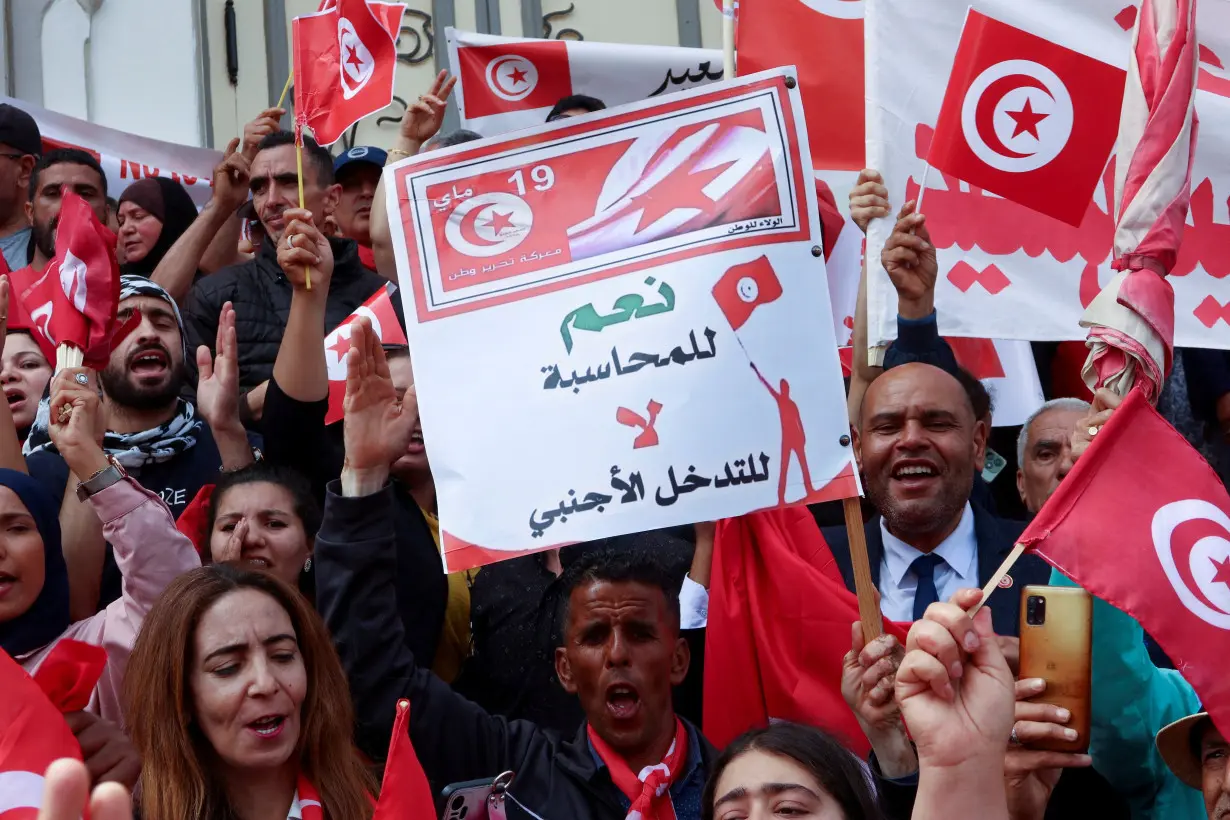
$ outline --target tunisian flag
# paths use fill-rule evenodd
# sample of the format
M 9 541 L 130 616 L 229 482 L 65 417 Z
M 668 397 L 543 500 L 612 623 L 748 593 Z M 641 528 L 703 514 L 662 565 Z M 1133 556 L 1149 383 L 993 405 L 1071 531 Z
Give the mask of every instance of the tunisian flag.
M 841 694 L 840 683 L 844 656 L 850 649 L 851 625 L 859 620 L 857 598 L 847 587 L 814 519 L 806 507 L 784 507 L 720 521 L 716 536 L 704 666 L 704 734 L 720 749 L 744 731 L 780 719 L 821 727 L 843 740 L 850 749 L 864 756 L 870 746 Z M 904 643 L 905 630 L 886 620 L 884 630 Z
M 141 320 L 138 314 L 128 325 L 117 329 L 115 323 L 120 291 L 120 270 L 115 256 L 116 236 L 98 220 L 92 208 L 76 193 L 64 191 L 56 234 L 56 256 L 48 263 L 41 276 L 19 297 L 26 307 L 30 324 L 54 347 L 69 346 L 84 352 L 84 365 L 96 369 L 106 367 L 114 342 Z
M 1125 77 L 1125 71 L 972 10 L 968 12 L 927 160 L 930 165 L 985 190 L 1079 227 L 1116 141 Z
M 783 288 L 766 255 L 750 262 L 736 265 L 727 270 L 714 286 L 712 293 L 723 313 L 736 331 L 745 324 L 756 307 L 776 300 L 782 296 Z
M 344 320 L 324 338 L 324 344 L 329 386 L 329 400 L 325 423 L 330 424 L 342 420 L 346 378 L 348 373 L 347 354 L 350 349 L 351 323 L 361 317 L 367 317 L 376 335 L 384 345 L 407 345 L 407 339 L 396 314 L 391 298 L 390 287 L 381 288 Z
M 552 108 L 557 101 L 574 93 L 567 44 L 560 40 L 538 40 L 458 48 L 459 80 L 466 88 L 465 113 L 466 118 L 478 118 L 530 109 Z
M 803 92 L 805 117 L 814 168 L 837 170 L 859 170 L 865 166 L 865 149 L 863 0 L 749 0 L 739 6 L 737 25 L 737 55 L 739 75 L 795 64 Z
M 1230 494 L 1205 459 L 1150 406 L 1142 390 L 1132 390 L 1019 540 L 1092 594 L 1133 616 L 1151 634 L 1195 689 L 1222 733 L 1230 733 L 1230 676 L 1225 675 L 1225 659 L 1230 653 Z
M 436 816 L 434 798 L 428 780 L 409 737 L 408 723 L 410 714 L 410 701 L 403 699 L 397 702 L 397 712 L 384 771 L 379 799 L 372 820 L 429 820 Z
M 338 0 L 319 11 L 292 20 L 294 95 L 297 124 L 310 126 L 318 143 L 327 146 L 335 142 L 357 121 L 391 104 L 393 98 L 396 57 L 395 43 L 405 5 L 401 4 L 350 0 Z

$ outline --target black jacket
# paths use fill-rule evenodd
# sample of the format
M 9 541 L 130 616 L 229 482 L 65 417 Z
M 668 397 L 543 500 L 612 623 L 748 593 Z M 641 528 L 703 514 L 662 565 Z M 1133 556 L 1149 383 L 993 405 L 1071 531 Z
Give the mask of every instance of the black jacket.
M 995 632 L 1003 636 L 1019 636 L 1020 591 L 1027 585 L 1044 585 L 1049 583 L 1050 568 L 1042 559 L 1027 553 L 1016 562 L 1003 583 L 992 594 L 986 603 L 992 613 Z M 1021 523 L 995 517 L 972 504 L 978 552 L 978 576 L 980 585 L 985 585 L 1010 552 L 1025 526 Z M 825 527 L 823 533 L 847 586 L 852 592 L 855 588 L 848 537 L 844 527 Z M 878 588 L 884 549 L 879 519 L 877 515 L 865 524 L 867 547 L 873 582 Z
M 331 632 L 348 677 L 356 710 L 357 740 L 362 751 L 376 761 L 386 758 L 398 699 L 407 698 L 411 704 L 409 735 L 435 791 L 450 783 L 492 777 L 509 769 L 517 775 L 511 792 L 519 801 L 544 818 L 623 820 L 627 812 L 605 768 L 597 766 L 582 728 L 571 742 L 530 722 L 491 716 L 416 663 L 413 653 L 405 647 L 392 581 L 396 566 L 391 523 L 392 487 L 366 497 L 342 498 L 337 484 L 331 484 L 327 495 L 323 522 L 316 542 L 317 604 Z M 687 731 L 700 742 L 700 776 L 707 775 L 717 754 L 690 723 Z M 515 807 L 509 808 L 509 817 L 523 817 Z
M 224 268 L 198 281 L 188 295 L 184 312 L 186 339 L 191 352 L 201 345 L 214 349 L 221 307 L 228 301 L 232 302 L 236 315 L 241 389 L 250 389 L 269 379 L 288 320 L 293 288 L 277 262 L 275 245 L 266 237 L 256 256 L 250 261 Z M 356 243 L 352 240 L 330 239 L 335 260 L 326 311 L 325 330 L 329 331 L 336 327 L 379 288 L 387 284 L 387 280 L 364 267 L 360 262 Z M 188 355 L 188 365 L 194 367 L 195 355 Z

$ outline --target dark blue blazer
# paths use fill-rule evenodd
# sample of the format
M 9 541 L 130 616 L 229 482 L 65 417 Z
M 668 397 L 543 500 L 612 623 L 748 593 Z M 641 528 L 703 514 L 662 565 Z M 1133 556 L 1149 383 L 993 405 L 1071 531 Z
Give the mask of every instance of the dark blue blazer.
M 992 613 L 995 632 L 1003 636 L 1019 636 L 1021 590 L 1027 585 L 1046 585 L 1051 573 L 1049 565 L 1035 555 L 1025 554 L 1019 558 L 1005 579 L 989 598 L 987 604 Z M 996 517 L 976 505 L 972 505 L 978 554 L 978 576 L 980 585 L 985 585 L 1011 551 L 1026 524 Z M 825 527 L 822 531 L 848 588 L 853 591 L 855 587 L 848 537 L 845 527 Z M 865 524 L 867 547 L 873 581 L 878 589 L 884 550 L 879 516 L 875 516 Z

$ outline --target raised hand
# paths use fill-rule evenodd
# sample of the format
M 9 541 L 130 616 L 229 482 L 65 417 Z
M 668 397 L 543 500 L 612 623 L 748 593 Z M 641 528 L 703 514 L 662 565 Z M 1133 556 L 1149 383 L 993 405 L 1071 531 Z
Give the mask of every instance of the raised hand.
M 917 770 L 917 760 L 907 737 L 894 691 L 896 673 L 905 653 L 897 638 L 884 634 L 869 644 L 865 641 L 861 624 L 854 622 L 851 632 L 852 648 L 844 657 L 841 684 L 842 695 L 871 743 L 885 775 L 892 778 L 907 775 Z
M 925 224 L 926 215 L 916 213 L 916 203 L 910 200 L 900 211 L 892 233 L 883 247 L 881 261 L 897 292 L 899 301 L 898 314 L 904 318 L 917 319 L 929 315 L 934 308 L 934 293 L 938 272 L 936 252 Z
M 921 620 L 914 622 L 907 637 L 907 653 L 896 675 L 896 696 L 917 748 L 920 766 L 950 769 L 972 762 L 983 766 L 987 760 L 1001 761 L 1013 722 L 1014 681 L 992 629 L 990 612 L 983 607 L 972 621 L 967 613 L 982 598 L 979 589 L 960 590 L 950 603 L 932 603 Z
M 106 427 L 97 384 L 97 377 L 93 370 L 83 368 L 63 368 L 53 378 L 50 389 L 50 414 L 49 437 L 77 479 L 84 481 L 109 464 L 102 447 Z
M 855 187 L 849 193 L 850 217 L 865 235 L 872 219 L 890 216 L 890 209 L 887 190 L 879 172 L 873 169 L 864 169 L 860 173 Z
M 225 213 L 230 214 L 237 210 L 248 198 L 249 188 L 249 159 L 239 151 L 240 139 L 234 137 L 227 146 L 222 162 L 215 167 L 212 178 L 213 190 L 212 198 Z
M 277 247 L 277 256 L 280 267 L 296 290 L 306 289 L 307 277 L 307 268 L 311 268 L 311 279 L 314 291 L 326 295 L 334 264 L 333 252 L 327 238 L 315 225 L 310 211 L 298 208 L 285 210 L 283 216 L 286 226 Z
M 207 345 L 200 345 L 195 353 L 199 374 L 196 406 L 213 431 L 236 427 L 242 428 L 239 416 L 239 378 L 237 334 L 235 326 L 236 316 L 232 303 L 227 301 L 220 312 L 215 346 L 216 356 L 212 356 Z
M 286 109 L 274 107 L 263 110 L 253 121 L 246 124 L 244 128 L 242 144 L 242 153 L 245 159 L 250 163 L 255 157 L 259 143 L 264 137 L 281 129 L 280 120 L 286 113 Z
M 412 385 L 399 401 L 381 343 L 367 318 L 360 318 L 351 324 L 351 348 L 347 355 L 347 373 L 344 409 L 345 472 L 362 475 L 373 483 L 383 484 L 391 464 L 404 454 L 418 419 L 417 399 Z
M 1064 768 L 1083 768 L 1093 765 L 1090 755 L 1028 749 L 1029 744 L 1049 740 L 1071 741 L 1076 739 L 1076 731 L 1064 725 L 1072 718 L 1068 710 L 1049 704 L 1027 701 L 1044 693 L 1046 684 L 1043 679 L 1026 679 L 1016 682 L 1015 720 L 1012 738 L 1015 742 L 1010 742 L 1004 764 L 1004 774 L 1010 814 L 1014 820 L 1042 820 L 1051 795 Z
M 134 788 L 141 774 L 142 762 L 135 746 L 119 725 L 86 711 L 65 714 L 65 719 L 78 742 L 92 783 L 97 784 L 108 782 L 118 783 L 128 789 Z
M 1061 475 L 1065 475 L 1088 448 L 1100 430 L 1109 420 L 1114 411 L 1122 403 L 1122 398 L 1107 388 L 1100 388 L 1095 393 L 1093 402 L 1086 416 L 1079 420 L 1073 433 L 1071 446 L 1065 461 L 1061 466 Z
M 420 145 L 435 136 L 441 128 L 448 99 L 456 83 L 457 77 L 449 77 L 447 70 L 442 70 L 435 79 L 430 89 L 407 108 L 400 125 L 400 136 Z
M 102 783 L 90 793 L 90 776 L 85 764 L 69 757 L 54 761 L 46 770 L 42 803 L 36 820 L 79 820 L 87 809 L 92 820 L 132 820 L 133 810 L 131 795 L 123 786 L 113 782 Z

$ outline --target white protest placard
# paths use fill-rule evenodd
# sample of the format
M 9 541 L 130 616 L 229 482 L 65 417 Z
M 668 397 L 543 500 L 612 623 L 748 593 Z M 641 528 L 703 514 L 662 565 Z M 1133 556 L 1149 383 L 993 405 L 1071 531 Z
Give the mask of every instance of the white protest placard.
M 1087 332 L 1077 324 L 1085 307 L 1115 273 L 1110 267 L 1114 226 L 1114 161 L 1113 156 L 1079 227 L 1073 227 L 934 170 L 927 177 L 922 208 L 939 257 L 936 299 L 941 331 L 946 335 L 1041 340 L 1083 340 Z M 868 164 L 882 171 L 893 204 L 917 198 L 927 154 L 970 0 L 878 0 L 866 8 Z M 1196 28 L 1200 42 L 1196 102 L 1200 124 L 1193 168 L 1191 209 L 1176 266 L 1169 279 L 1175 290 L 1175 344 L 1181 346 L 1230 349 L 1230 4 L 1230 0 L 1201 0 Z M 1024 4 L 1010 0 L 976 0 L 975 10 L 1058 44 L 1124 69 L 1129 64 L 1137 5 L 1120 0 L 1042 0 Z M 993 113 L 988 141 L 1012 152 L 1031 151 L 1028 134 L 1017 133 L 1010 115 L 1027 102 L 1037 111 L 1048 112 L 1043 92 L 1031 86 L 1028 75 L 1016 74 L 1013 88 L 997 82 L 973 102 Z M 896 336 L 896 294 L 878 259 L 893 221 L 874 220 L 867 236 L 869 344 L 884 344 Z
M 552 547 L 789 504 L 854 496 L 858 490 L 826 284 L 800 100 L 791 71 L 775 71 L 404 160 L 386 170 L 385 181 L 422 421 L 438 495 L 445 565 L 451 571 Z

